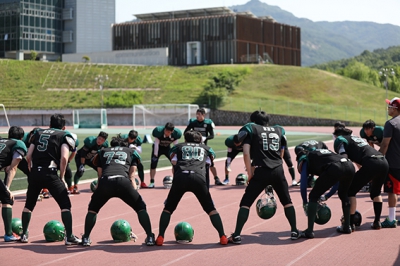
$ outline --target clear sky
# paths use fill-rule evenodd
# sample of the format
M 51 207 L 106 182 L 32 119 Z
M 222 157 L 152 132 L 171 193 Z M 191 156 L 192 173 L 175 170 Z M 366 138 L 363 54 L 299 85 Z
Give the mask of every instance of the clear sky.
M 299 18 L 306 18 L 315 21 L 369 21 L 383 24 L 388 23 L 400 26 L 400 0 L 388 0 L 384 1 L 370 0 L 260 0 L 269 5 L 277 6 L 284 10 L 289 12 Z M 188 0 L 146 0 L 142 1 L 136 0 L 116 0 L 116 23 L 128 21 L 133 19 L 133 14 L 138 14 L 200 8 L 241 5 L 246 3 L 250 0 L 202 0 L 198 1 Z

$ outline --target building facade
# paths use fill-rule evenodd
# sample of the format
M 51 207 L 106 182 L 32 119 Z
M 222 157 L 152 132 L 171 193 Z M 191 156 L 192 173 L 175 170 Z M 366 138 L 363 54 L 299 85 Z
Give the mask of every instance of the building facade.
M 301 66 L 301 33 L 300 28 L 278 23 L 269 18 L 258 18 L 249 12 L 243 13 L 236 13 L 226 7 L 168 12 L 135 15 L 139 21 L 112 25 L 113 50 L 131 50 L 169 47 L 169 65 L 178 65 L 221 64 L 239 63 L 268 62 L 283 65 Z
M 115 0 L 87 0 L 83 1 L 73 0 L 0 0 L 0 57 L 17 59 L 21 60 L 29 58 L 32 50 L 37 52 L 41 58 L 45 58 L 51 60 L 56 60 L 60 58 L 62 53 L 79 53 L 103 51 L 111 51 L 112 44 L 111 39 L 111 26 L 115 21 Z

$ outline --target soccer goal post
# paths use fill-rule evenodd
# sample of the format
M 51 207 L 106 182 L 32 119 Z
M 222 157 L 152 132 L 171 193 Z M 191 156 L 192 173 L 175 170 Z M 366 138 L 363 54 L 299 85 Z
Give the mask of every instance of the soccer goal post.
M 195 104 L 146 104 L 142 105 L 133 105 L 133 128 L 141 127 L 142 128 L 157 126 L 163 126 L 168 122 L 172 122 L 176 126 L 184 126 L 188 124 L 189 119 L 195 117 L 197 109 L 199 109 L 199 106 Z
M 107 128 L 108 123 L 107 122 L 107 110 L 105 109 L 77 109 L 73 110 L 73 124 L 75 129 L 80 128 L 99 128 L 103 129 Z
M 5 105 L 0 103 L 0 132 L 1 134 L 5 134 L 8 133 L 8 129 L 10 128 L 10 121 L 8 121 L 8 118 L 6 109 Z

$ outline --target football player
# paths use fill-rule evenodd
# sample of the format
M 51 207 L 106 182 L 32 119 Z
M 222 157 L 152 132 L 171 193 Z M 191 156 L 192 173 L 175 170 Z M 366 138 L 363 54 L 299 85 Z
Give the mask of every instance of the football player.
M 98 150 L 105 148 L 109 146 L 107 139 L 108 135 L 106 132 L 102 131 L 96 136 L 98 137 L 92 136 L 85 138 L 84 142 L 84 146 L 78 150 L 75 156 L 75 161 L 77 170 L 74 176 L 74 186 L 71 186 L 68 188 L 71 194 L 79 194 L 78 184 L 79 180 L 83 175 L 85 171 L 85 165 L 89 166 L 93 169 L 97 171 L 97 167 L 92 162 L 93 157 L 97 154 Z
M 96 222 L 97 214 L 110 198 L 118 197 L 130 206 L 137 213 L 139 221 L 147 235 L 145 242 L 146 245 L 151 246 L 155 245 L 155 238 L 152 230 L 149 216 L 146 210 L 146 205 L 136 189 L 135 174 L 137 166 L 140 161 L 140 155 L 134 149 L 130 148 L 128 143 L 120 135 L 111 139 L 111 147 L 100 150 L 94 159 L 94 163 L 97 165 L 98 180 L 95 191 L 92 195 L 85 221 L 84 234 L 82 238 L 82 246 L 90 246 L 91 242 L 89 236 Z
M 194 118 L 190 119 L 188 125 L 184 131 L 184 133 L 185 133 L 190 130 L 194 130 L 200 132 L 202 135 L 202 139 L 205 145 L 207 145 L 208 140 L 213 139 L 214 137 L 214 130 L 215 126 L 212 120 L 210 119 L 206 119 L 205 116 L 206 112 L 204 108 L 199 108 L 196 112 L 196 118 Z M 217 175 L 217 171 L 214 165 L 214 163 L 213 163 L 209 166 L 207 166 L 207 179 L 208 184 L 209 182 L 209 171 L 210 169 L 214 177 L 215 183 L 215 185 L 224 185 L 224 183 L 222 183 Z
M 21 127 L 11 126 L 8 132 L 8 138 L 0 138 L 0 170 L 5 170 L 8 176 L 4 183 L 0 178 L 0 201 L 2 205 L 2 216 L 4 224 L 5 231 L 4 240 L 6 242 L 16 241 L 20 239 L 19 236 L 14 235 L 12 231 L 12 207 L 14 203 L 14 198 L 13 193 L 9 190 L 17 170 L 18 165 L 25 156 L 27 152 L 27 149 L 23 141 L 20 140 L 24 137 L 24 132 Z
M 170 161 L 169 155 L 169 151 L 171 147 L 171 144 L 176 145 L 181 137 L 183 133 L 177 128 L 175 128 L 174 123 L 169 122 L 164 126 L 159 126 L 153 129 L 152 135 L 155 139 L 152 148 L 152 155 L 150 169 L 150 183 L 147 188 L 155 188 L 154 180 L 159 159 L 161 155 L 165 155 Z
M 22 233 L 20 241 L 24 243 L 28 243 L 28 227 L 31 219 L 31 215 L 36 205 L 38 195 L 43 187 L 47 188 L 61 209 L 61 216 L 66 230 L 65 245 L 74 245 L 78 244 L 82 241 L 72 233 L 72 223 L 71 204 L 66 187 L 63 181 L 68 161 L 69 152 L 75 148 L 75 140 L 68 131 L 64 131 L 65 127 L 65 119 L 63 115 L 59 114 L 51 115 L 50 124 L 50 128 L 46 129 L 39 129 L 35 131 L 31 139 L 31 143 L 26 157 L 30 171 L 26 200 L 22 215 Z M 61 174 L 58 177 L 58 168 Z
M 300 237 L 300 233 L 296 225 L 296 217 L 294 208 L 288 190 L 288 184 L 284 175 L 282 163 L 284 148 L 287 144 L 286 139 L 283 135 L 281 127 L 268 126 L 269 116 L 263 111 L 256 111 L 251 114 L 250 120 L 252 122 L 245 125 L 241 128 L 238 134 L 239 140 L 243 141 L 243 157 L 248 177 L 248 185 L 241 200 L 234 233 L 229 238 L 229 242 L 236 244 L 241 244 L 241 238 L 240 234 L 244 225 L 248 219 L 250 208 L 256 199 L 265 188 L 269 185 L 274 189 L 281 203 L 284 207 L 284 211 L 291 228 L 291 239 L 295 240 Z
M 129 144 L 129 147 L 133 149 L 138 153 L 141 154 L 142 152 L 142 148 L 141 146 L 143 142 L 138 133 L 136 130 L 132 130 L 127 134 L 121 135 L 122 138 L 126 139 Z M 147 188 L 147 186 L 145 182 L 144 181 L 144 169 L 143 165 L 140 161 L 137 166 L 138 175 L 141 182 L 140 185 L 141 188 Z
M 339 232 L 350 234 L 352 231 L 350 227 L 350 203 L 348 195 L 348 191 L 354 175 L 355 171 L 354 165 L 350 160 L 327 149 L 316 149 L 314 150 L 298 149 L 296 151 L 298 166 L 298 170 L 301 175 L 301 184 L 306 183 L 309 175 L 315 175 L 319 176 L 313 188 L 309 194 L 309 202 L 307 205 L 307 186 L 301 186 L 304 208 L 305 212 L 308 217 L 308 228 L 302 232 L 302 237 L 307 238 L 314 238 L 314 224 L 317 212 L 318 202 L 322 194 L 335 184 L 339 182 L 338 196 L 341 200 L 344 219 L 344 224 L 338 228 Z
M 375 216 L 374 221 L 370 226 L 374 229 L 380 229 L 381 225 L 380 220 L 382 208 L 382 204 L 381 189 L 383 185 L 389 169 L 388 163 L 383 154 L 373 148 L 362 138 L 352 135 L 352 130 L 342 127 L 335 130 L 333 134 L 337 137 L 334 143 L 335 152 L 348 158 L 358 165 L 359 165 L 359 169 L 356 173 L 348 193 L 350 200 L 351 207 L 350 212 L 350 224 L 353 231 L 355 227 L 354 222 L 354 217 L 357 205 L 356 194 L 360 191 L 362 187 L 371 182 L 369 193 L 370 193 L 370 197 L 373 202 L 373 207 Z
M 192 192 L 199 201 L 204 211 L 209 215 L 211 222 L 219 234 L 221 245 L 226 245 L 228 241 L 224 231 L 222 222 L 219 214 L 215 208 L 206 181 L 206 165 L 208 158 L 212 161 L 215 156 L 214 150 L 202 143 L 202 136 L 200 132 L 194 131 L 187 131 L 184 136 L 186 141 L 177 145 L 172 148 L 170 152 L 171 163 L 174 165 L 174 173 L 173 182 L 167 198 L 165 202 L 165 206 L 160 218 L 159 233 L 155 244 L 159 246 L 163 245 L 165 231 L 169 224 L 172 213 L 174 212 L 182 197 L 187 192 Z
M 230 136 L 225 140 L 225 144 L 227 147 L 227 158 L 225 162 L 225 179 L 223 182 L 224 186 L 225 185 L 229 184 L 229 172 L 231 172 L 231 170 L 230 166 L 232 162 L 239 153 L 243 151 L 243 144 L 239 141 L 238 136 L 237 134 Z
M 372 120 L 368 120 L 366 121 L 365 121 L 361 130 L 360 131 L 360 137 L 366 139 L 366 140 L 371 147 L 375 147 L 373 146 L 376 145 L 380 147 L 383 137 L 383 132 L 384 128 L 380 126 L 376 126 L 374 121 Z

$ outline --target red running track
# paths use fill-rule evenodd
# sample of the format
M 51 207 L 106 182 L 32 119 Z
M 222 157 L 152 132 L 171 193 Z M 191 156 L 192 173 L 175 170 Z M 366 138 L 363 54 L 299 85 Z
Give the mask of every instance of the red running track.
M 0 242 L 0 265 L 86 265 L 219 265 L 223 264 L 238 265 L 400 265 L 399 244 L 400 234 L 399 229 L 382 229 L 377 231 L 370 229 L 370 224 L 373 220 L 373 212 L 372 203 L 367 193 L 358 193 L 358 209 L 363 217 L 362 225 L 358 230 L 350 235 L 339 235 L 335 230 L 341 216 L 341 203 L 336 195 L 327 202 L 332 211 L 332 218 L 326 225 L 315 225 L 315 239 L 301 239 L 294 241 L 290 240 L 290 228 L 284 214 L 283 207 L 279 204 L 276 215 L 270 220 L 262 220 L 256 214 L 254 204 L 251 209 L 249 218 L 242 232 L 242 244 L 222 246 L 218 244 L 219 238 L 208 217 L 202 210 L 200 205 L 192 194 L 186 194 L 172 217 L 166 233 L 164 247 L 148 247 L 143 244 L 145 234 L 137 219 L 136 213 L 118 199 L 111 199 L 99 213 L 96 225 L 91 234 L 92 246 L 87 248 L 80 246 L 65 246 L 63 242 L 49 243 L 45 242 L 42 231 L 45 223 L 52 219 L 61 220 L 60 212 L 54 200 L 50 198 L 38 203 L 31 220 L 30 229 L 30 244 Z M 246 187 L 228 186 L 211 186 L 210 190 L 217 209 L 221 215 L 227 236 L 234 230 L 239 201 Z M 159 219 L 168 190 L 162 188 L 162 178 L 170 173 L 170 169 L 157 172 L 155 189 L 141 189 L 140 193 L 146 202 L 154 232 L 157 236 Z M 71 196 L 74 233 L 80 235 L 84 229 L 84 221 L 91 194 L 88 183 L 82 185 L 82 195 Z M 114 243 L 109 232 L 111 224 L 118 219 L 126 219 L 140 239 L 136 242 Z M 179 221 L 187 221 L 193 226 L 195 233 L 193 242 L 189 244 L 179 244 L 174 241 L 173 228 Z M 298 187 L 290 187 L 291 196 L 296 210 L 298 228 L 304 230 L 308 224 L 303 212 L 301 199 Z M 231 183 L 236 175 L 244 171 L 242 157 L 234 159 L 231 175 Z M 20 217 L 25 200 L 24 195 L 18 195 L 14 207 L 14 217 Z M 285 127 L 287 131 L 303 131 L 331 133 L 331 128 L 303 128 Z M 215 163 L 220 177 L 224 176 L 224 160 Z M 383 219 L 388 213 L 386 195 L 384 195 Z M 291 184 L 288 168 L 284 166 L 287 180 Z M 3 224 L 1 220 L 0 227 L 3 233 Z M 293 160 L 295 158 L 291 148 Z M 146 181 L 150 176 L 146 174 Z M 396 217 L 400 217 L 399 210 Z M 332 146 L 332 141 L 327 144 Z

